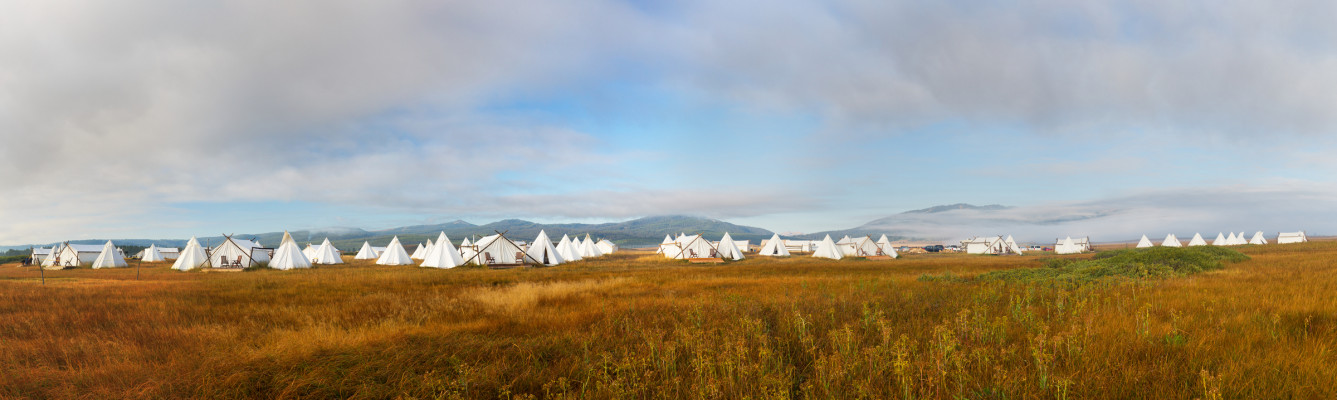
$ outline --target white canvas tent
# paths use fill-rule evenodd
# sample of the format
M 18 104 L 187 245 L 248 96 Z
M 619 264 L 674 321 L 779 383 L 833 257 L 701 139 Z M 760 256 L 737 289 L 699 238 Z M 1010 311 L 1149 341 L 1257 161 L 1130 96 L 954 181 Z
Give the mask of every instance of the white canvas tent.
M 1074 239 L 1070 237 L 1066 237 L 1065 239 L 1057 241 L 1054 248 L 1056 254 L 1076 254 L 1091 251 L 1090 241 L 1089 237 Z
M 226 235 L 224 241 L 210 251 L 208 257 L 208 266 L 214 268 L 248 268 L 268 263 L 270 259 L 269 252 L 246 240 L 233 238 Z
M 1153 244 L 1146 235 L 1143 235 L 1140 240 L 1136 246 L 1136 248 L 1147 248 L 1155 246 Z
M 30 257 L 33 264 L 41 264 L 54 253 L 55 247 L 51 248 L 36 247 L 31 249 Z
M 122 254 L 114 245 L 110 240 L 104 246 L 98 257 L 91 265 L 92 269 L 109 268 L 119 268 L 128 266 Z
M 1234 232 L 1231 232 L 1226 238 L 1226 245 L 1228 246 L 1232 246 L 1237 245 L 1238 239 L 1238 238 Z
M 42 263 L 42 267 L 49 269 L 57 269 L 90 265 L 101 255 L 103 248 L 101 245 L 91 245 L 71 244 L 67 242 L 59 246 L 58 250 L 54 251 L 52 256 Z
M 678 249 L 671 254 L 667 253 L 665 255 L 675 259 L 710 258 L 721 258 L 717 248 L 708 240 L 699 235 L 692 235 L 681 238 L 682 242 L 678 245 Z
M 584 258 L 601 257 L 603 254 L 591 239 L 588 233 L 586 237 L 580 245 L 580 253 L 583 259 Z
M 1022 254 L 1022 250 L 1011 237 L 993 236 L 995 237 L 977 237 L 962 241 L 961 245 L 967 254 L 990 254 L 994 255 L 1009 254 Z
M 323 242 L 316 250 L 310 260 L 311 264 L 320 264 L 324 265 L 343 264 L 340 251 L 331 244 L 328 238 L 325 238 Z
M 1226 238 L 1222 233 L 1218 233 L 1218 236 L 1212 241 L 1211 246 L 1225 246 L 1229 244 Z
M 459 248 L 463 259 L 467 260 L 473 258 L 477 251 L 476 252 L 477 247 L 466 237 L 462 242 Z
M 171 269 L 182 271 L 187 271 L 198 268 L 208 263 L 208 256 L 195 237 L 192 237 L 189 241 L 184 249 L 174 263 Z
M 676 245 L 676 243 L 671 236 L 666 234 L 665 238 L 660 244 L 656 251 L 656 254 L 664 254 L 665 246 L 672 244 Z
M 558 253 L 562 258 L 566 262 L 578 261 L 582 259 L 581 252 L 578 245 L 579 241 L 574 241 L 569 238 L 569 236 L 564 234 L 563 237 L 556 246 Z
M 1207 244 L 1206 242 L 1200 234 L 1201 233 L 1195 233 L 1194 237 L 1189 242 L 1188 246 L 1206 246 Z
M 1277 244 L 1282 244 L 1301 243 L 1308 242 L 1306 233 L 1303 230 L 1298 232 L 1280 232 L 1276 241 Z
M 166 260 L 163 256 L 158 250 L 155 244 L 151 244 L 151 246 L 141 252 L 140 260 L 144 262 L 160 262 Z
M 884 255 L 893 258 L 898 258 L 898 254 L 894 246 L 884 233 L 875 243 L 881 252 L 880 255 Z
M 1003 243 L 1001 237 L 974 237 L 961 242 L 962 249 L 968 254 L 997 254 L 1001 252 Z
M 1011 235 L 1008 235 L 1004 241 L 1004 249 L 1006 253 L 1016 254 L 1019 255 L 1023 254 L 1023 251 Z
M 848 238 L 842 239 L 842 243 L 837 244 L 844 257 L 865 257 L 877 255 L 880 250 L 876 244 L 871 238 L 866 236 L 855 239 Z
M 1248 242 L 1245 238 L 1245 232 L 1241 232 L 1235 235 L 1235 239 L 1233 242 L 1234 245 L 1244 245 L 1248 244 Z
M 463 258 L 443 231 L 438 235 L 438 239 L 425 257 L 420 266 L 425 267 L 447 269 L 463 265 Z
M 424 259 L 427 254 L 429 248 L 431 244 L 430 240 L 425 243 L 420 243 L 417 247 L 416 245 L 415 251 L 411 254 L 410 258 L 413 259 L 420 260 Z
M 545 232 L 542 229 L 538 235 L 526 251 L 529 256 L 541 264 L 549 266 L 554 266 L 563 263 L 564 260 Z M 600 244 L 604 243 L 601 240 Z
M 599 239 L 599 242 L 594 243 L 595 246 L 599 246 L 599 253 L 607 254 L 611 254 L 618 251 L 618 243 L 615 243 L 606 239 Z
M 788 251 L 793 252 L 812 252 L 816 245 L 821 241 L 805 240 L 785 240 L 784 244 Z
M 396 236 L 395 236 L 386 248 L 380 255 L 376 262 L 379 265 L 413 265 L 414 261 L 409 256 Z
M 298 249 L 298 246 L 286 230 L 279 246 L 275 249 L 272 260 L 268 263 L 268 267 L 279 270 L 289 270 L 301 268 L 311 268 L 311 262 L 303 252 Z M 328 243 L 328 238 L 325 242 Z
M 772 238 L 765 242 L 758 254 L 762 256 L 790 256 L 790 254 L 784 240 L 782 240 L 778 234 L 773 234 Z
M 358 252 L 354 257 L 355 260 L 360 260 L 375 259 L 379 257 L 379 252 L 378 254 L 366 240 L 363 245 Z
M 312 245 L 313 244 L 308 243 L 305 248 L 301 250 L 302 254 L 309 259 L 315 256 L 316 246 Z M 282 246 L 282 243 L 279 245 Z
M 744 256 L 741 250 L 737 247 L 736 242 L 731 237 L 727 231 L 720 241 L 720 242 L 716 249 L 720 258 L 735 260 L 735 261 L 744 259 Z
M 1182 247 L 1182 244 L 1177 238 L 1174 234 L 1168 234 L 1160 246 L 1167 247 Z
M 836 244 L 831 239 L 829 234 L 824 239 L 817 244 L 812 257 L 825 258 L 839 260 L 843 258 L 843 254 L 838 248 Z
M 474 245 L 477 249 L 475 255 L 464 262 L 488 266 L 507 266 L 540 264 L 537 260 L 525 253 L 523 248 L 503 235 L 499 233 L 479 239 Z M 594 242 L 587 240 L 588 245 L 592 247 Z
M 1248 244 L 1260 245 L 1264 245 L 1268 244 L 1267 240 L 1266 240 L 1262 231 L 1257 231 L 1254 235 L 1249 241 Z

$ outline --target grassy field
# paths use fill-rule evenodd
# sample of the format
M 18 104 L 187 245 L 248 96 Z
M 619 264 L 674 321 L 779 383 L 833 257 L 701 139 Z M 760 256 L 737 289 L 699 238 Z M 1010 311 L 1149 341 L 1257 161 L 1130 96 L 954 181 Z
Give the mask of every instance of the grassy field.
M 882 261 L 754 258 L 717 266 L 690 265 L 635 251 L 554 268 L 503 270 L 382 267 L 364 263 L 285 272 L 179 273 L 162 263 L 144 264 L 139 280 L 134 269 L 48 271 L 45 287 L 32 267 L 0 266 L 0 397 L 43 398 L 203 397 L 316 398 L 1058 398 L 1332 398 L 1337 375 L 1337 241 L 1237 248 L 1250 257 L 1217 270 L 1159 279 L 1024 282 L 970 278 L 994 271 L 1046 267 L 1055 256 L 998 257 L 937 254 Z M 920 279 L 948 275 L 965 279 Z

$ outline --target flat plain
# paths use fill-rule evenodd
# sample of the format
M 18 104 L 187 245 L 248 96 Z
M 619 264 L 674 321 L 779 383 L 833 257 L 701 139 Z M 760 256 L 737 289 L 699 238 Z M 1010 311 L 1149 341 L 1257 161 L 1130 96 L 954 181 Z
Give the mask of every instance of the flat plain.
M 176 272 L 163 262 L 112 270 L 73 269 L 47 272 L 44 286 L 34 268 L 0 265 L 0 397 L 27 398 L 884 398 L 1332 398 L 1337 373 L 1337 241 L 1235 248 L 1251 258 L 1205 273 L 1161 279 L 1102 280 L 1080 283 L 980 281 L 968 278 L 990 271 L 1043 267 L 1048 259 L 1093 257 L 1041 255 L 1018 256 L 912 255 L 889 261 L 752 258 L 709 267 L 666 260 L 645 251 L 626 251 L 599 259 L 546 268 L 511 269 L 386 267 L 363 261 L 296 271 Z M 924 276 L 953 276 L 967 279 L 928 279 Z

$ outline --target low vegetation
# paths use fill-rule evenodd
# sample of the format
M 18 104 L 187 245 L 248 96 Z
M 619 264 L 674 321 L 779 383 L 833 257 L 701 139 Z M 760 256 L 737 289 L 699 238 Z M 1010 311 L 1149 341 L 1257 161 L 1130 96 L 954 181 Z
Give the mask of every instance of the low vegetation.
M 1337 375 L 1332 345 L 1337 339 L 1337 242 L 1239 247 L 1241 255 L 1185 252 L 1162 264 L 1153 251 L 1115 252 L 1098 255 L 1001 257 L 921 254 L 890 261 L 755 258 L 716 266 L 689 265 L 635 252 L 551 268 L 506 270 L 385 267 L 359 263 L 308 270 L 178 274 L 159 262 L 126 269 L 48 271 L 45 286 L 34 268 L 0 267 L 0 397 L 76 398 L 179 397 L 230 398 L 982 398 L 1326 398 Z M 1052 279 L 1000 279 L 997 272 L 1046 269 L 1122 277 L 1121 265 L 1143 264 L 1149 275 L 1171 279 L 1095 279 L 1086 285 L 1051 284 Z M 920 280 L 920 275 L 958 276 L 957 284 Z
M 1158 247 L 1139 249 L 1124 249 L 1101 252 L 1090 259 L 1056 258 L 1045 260 L 1043 267 L 1000 270 L 979 275 L 976 279 L 982 281 L 1040 282 L 1076 285 L 1115 280 L 1160 279 L 1185 276 L 1224 268 L 1226 262 L 1239 262 L 1247 260 L 1248 256 L 1230 248 L 1210 246 L 1176 248 Z M 924 276 L 924 280 L 958 281 L 964 279 L 950 275 L 937 276 Z

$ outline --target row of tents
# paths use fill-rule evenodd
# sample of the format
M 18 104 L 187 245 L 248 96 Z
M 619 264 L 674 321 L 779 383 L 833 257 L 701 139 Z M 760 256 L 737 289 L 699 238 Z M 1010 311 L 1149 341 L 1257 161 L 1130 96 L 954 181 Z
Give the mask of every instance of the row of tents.
M 838 241 L 833 241 L 829 235 L 822 240 L 795 246 L 795 241 L 783 240 L 778 234 L 774 234 L 771 239 L 762 241 L 757 256 L 779 257 L 790 256 L 792 252 L 804 251 L 809 248 L 813 257 L 833 259 L 838 260 L 847 257 L 861 257 L 870 258 L 877 257 L 896 258 L 898 255 L 889 239 L 884 234 L 877 242 L 866 236 L 858 238 L 845 237 Z M 682 232 L 675 238 L 667 234 L 656 252 L 670 259 L 693 260 L 741 260 L 745 258 L 744 252 L 748 249 L 747 242 L 743 241 L 741 246 L 726 232 L 719 241 L 711 241 L 698 234 L 689 236 Z
M 1265 245 L 1269 244 L 1262 231 L 1258 231 L 1251 238 L 1246 240 L 1244 232 L 1237 233 L 1231 232 L 1228 236 L 1220 232 L 1210 245 L 1215 246 L 1258 245 Z M 1298 232 L 1279 232 L 1275 242 L 1279 244 L 1300 243 L 1308 242 L 1307 235 L 1303 230 Z M 1166 236 L 1159 246 L 1166 247 L 1181 247 L 1185 245 L 1172 233 Z M 1205 246 L 1210 244 L 1199 233 L 1195 233 L 1193 237 L 1186 246 Z M 1147 248 L 1157 246 L 1144 234 L 1135 247 L 1140 248 Z
M 354 259 L 375 259 L 379 265 L 421 265 L 425 267 L 450 268 L 470 263 L 489 266 L 550 265 L 602 256 L 617 251 L 619 247 L 607 239 L 595 243 L 588 234 L 583 241 L 565 236 L 555 246 L 542 230 L 533 242 L 514 242 L 501 233 L 470 241 L 466 238 L 457 249 L 443 231 L 435 242 L 430 241 L 418 246 L 412 257 L 395 236 L 386 247 L 373 247 L 366 241 Z M 282 270 L 306 268 L 321 264 L 343 264 L 342 252 L 325 239 L 321 245 L 300 249 L 289 233 L 285 232 L 278 248 L 266 248 L 253 241 L 226 236 L 223 242 L 211 248 L 203 247 L 193 236 L 183 250 L 166 252 L 154 245 L 137 254 L 145 263 L 175 259 L 172 269 L 185 271 L 203 268 L 238 269 L 261 266 Z M 64 243 L 46 252 L 40 261 L 43 268 L 54 269 L 85 266 L 96 268 L 127 267 L 123 252 L 109 240 L 104 246 L 95 246 Z

